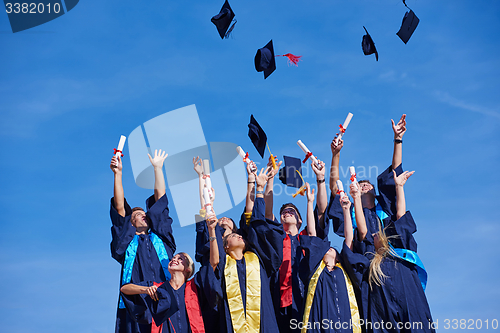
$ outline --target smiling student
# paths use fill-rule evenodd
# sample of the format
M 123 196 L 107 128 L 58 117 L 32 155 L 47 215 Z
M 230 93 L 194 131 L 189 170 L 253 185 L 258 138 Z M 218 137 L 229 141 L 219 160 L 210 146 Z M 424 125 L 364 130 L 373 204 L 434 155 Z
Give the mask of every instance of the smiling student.
M 176 247 L 172 231 L 172 220 L 169 215 L 168 200 L 165 191 L 165 183 L 162 169 L 164 160 L 168 156 L 165 152 L 155 150 L 154 157 L 148 155 L 154 170 L 155 179 L 154 188 L 154 195 L 146 200 L 147 213 L 140 207 L 131 209 L 124 196 L 122 181 L 122 162 L 120 156 L 113 157 L 110 166 L 114 174 L 114 196 L 111 200 L 110 214 L 112 223 L 111 231 L 112 235 L 111 250 L 111 256 L 122 265 L 120 282 L 120 286 L 129 283 L 136 283 L 147 280 L 161 282 L 167 281 L 170 277 L 167 267 L 169 260 L 175 251 Z M 118 304 L 115 332 L 124 333 L 150 332 L 150 326 L 140 324 L 131 318 L 125 308 L 121 295 Z

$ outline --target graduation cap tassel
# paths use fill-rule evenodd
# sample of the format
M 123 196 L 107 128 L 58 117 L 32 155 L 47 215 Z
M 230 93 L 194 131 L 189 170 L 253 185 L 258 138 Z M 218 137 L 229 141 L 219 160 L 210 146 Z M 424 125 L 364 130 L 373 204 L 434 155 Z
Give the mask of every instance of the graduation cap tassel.
M 290 53 L 286 53 L 288 54 L 281 55 L 277 55 L 275 56 L 280 56 L 287 57 L 288 59 L 288 64 L 292 64 L 298 67 L 298 63 L 300 59 L 303 56 L 297 56 Z
M 233 30 L 237 21 L 235 18 L 232 22 L 233 22 L 231 26 L 228 30 L 224 37 L 226 39 L 228 39 L 230 35 L 230 34 Z
M 403 4 L 409 9 L 410 9 L 407 5 L 405 0 L 402 0 Z

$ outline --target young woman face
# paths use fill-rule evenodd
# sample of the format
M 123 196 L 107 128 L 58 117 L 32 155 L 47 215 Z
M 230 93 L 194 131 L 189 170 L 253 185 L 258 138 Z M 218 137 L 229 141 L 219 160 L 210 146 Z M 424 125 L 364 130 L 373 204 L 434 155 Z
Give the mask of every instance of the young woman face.
M 237 233 L 233 233 L 228 236 L 227 237 L 227 244 L 225 250 L 227 251 L 225 252 L 230 251 L 235 249 L 240 248 L 244 249 L 246 244 L 242 236 Z
M 180 254 L 176 254 L 170 261 L 168 267 L 169 272 L 173 273 L 171 272 L 177 271 L 185 273 L 189 268 L 189 261 L 184 255 Z

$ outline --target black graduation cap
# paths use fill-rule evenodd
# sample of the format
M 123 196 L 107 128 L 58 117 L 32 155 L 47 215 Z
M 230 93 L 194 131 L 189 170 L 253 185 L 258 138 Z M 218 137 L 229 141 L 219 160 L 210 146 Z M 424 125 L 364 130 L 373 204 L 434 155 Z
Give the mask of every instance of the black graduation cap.
M 227 38 L 233 29 L 236 23 L 236 19 L 234 25 L 229 29 L 235 15 L 230 6 L 227 0 L 226 0 L 218 14 L 212 17 L 211 21 L 216 27 L 218 31 L 220 36 L 222 39 Z
M 362 43 L 362 48 L 365 55 L 369 55 L 375 53 L 376 59 L 377 62 L 378 60 L 378 53 L 375 47 L 375 45 L 370 35 L 364 26 L 363 27 L 366 32 L 366 35 L 363 36 Z
M 255 63 L 255 67 L 258 72 L 264 71 L 264 78 L 266 79 L 276 68 L 275 58 L 272 40 L 270 40 L 267 45 L 262 48 L 258 49 L 254 59 Z
M 252 115 L 251 116 L 249 125 L 248 123 L 249 130 L 248 135 L 250 138 L 255 147 L 263 159 L 264 153 L 267 141 L 267 137 L 264 131 Z
M 416 28 L 419 22 L 418 18 L 412 10 L 410 8 L 410 11 L 405 13 L 404 17 L 403 18 L 401 27 L 397 34 L 404 43 L 406 44 L 412 35 Z
M 286 156 L 282 156 L 284 157 L 284 162 L 285 166 L 279 171 L 279 178 L 283 184 L 297 188 L 300 188 L 303 184 L 302 180 L 296 170 L 301 173 L 301 160 L 298 158 Z

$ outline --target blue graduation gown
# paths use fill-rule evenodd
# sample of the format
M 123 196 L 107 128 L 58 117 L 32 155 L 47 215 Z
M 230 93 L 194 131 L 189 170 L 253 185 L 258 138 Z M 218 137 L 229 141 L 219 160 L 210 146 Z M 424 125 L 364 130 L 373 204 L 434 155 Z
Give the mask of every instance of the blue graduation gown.
M 199 273 L 195 277 L 195 283 L 199 291 L 199 298 L 201 311 L 203 316 L 203 320 L 205 324 L 205 331 L 208 333 L 220 333 L 220 324 L 219 315 L 216 308 L 213 307 L 209 300 L 214 297 L 211 293 L 213 289 L 207 287 L 209 284 L 208 278 L 209 270 L 213 270 L 210 264 L 210 244 L 208 230 L 206 223 L 206 219 L 196 223 L 196 236 L 195 259 L 202 264 Z M 225 259 L 225 252 L 223 246 L 223 235 L 225 230 L 217 224 L 215 230 L 220 260 L 221 261 L 223 256 Z
M 292 304 L 285 308 L 281 308 L 280 274 L 279 270 L 274 274 L 271 280 L 271 289 L 280 332 L 292 332 L 290 321 L 294 319 L 298 321 L 302 320 L 304 301 L 305 303 L 305 294 L 307 291 L 307 283 L 304 284 L 303 280 L 299 276 L 299 266 L 304 256 L 301 246 L 302 235 L 291 236 L 286 233 L 283 238 L 287 237 L 290 238 L 291 250 Z M 314 210 L 315 223 L 317 235 L 320 239 L 327 239 L 329 228 L 329 221 L 326 217 L 326 211 L 322 222 L 318 217 L 318 207 L 316 206 Z
M 380 207 L 389 217 L 381 221 L 383 227 L 396 217 L 396 201 L 395 184 L 392 170 L 392 166 L 390 166 L 377 177 L 377 183 L 379 194 L 376 198 L 377 202 Z M 330 199 L 329 206 L 327 210 L 329 219 L 332 219 L 333 229 L 336 234 L 344 238 L 344 223 L 343 210 L 340 201 L 340 196 L 332 193 Z M 379 218 L 376 213 L 376 207 L 372 209 L 364 208 L 363 210 L 369 235 L 378 232 L 379 228 L 378 226 Z M 401 163 L 395 170 L 397 175 L 400 175 L 403 171 Z M 351 209 L 351 214 L 353 214 L 353 209 Z
M 366 326 L 368 332 L 435 332 L 434 328 L 430 330 L 429 324 L 432 320 L 429 306 L 417 272 L 416 266 L 396 257 L 388 256 L 382 262 L 381 267 L 384 274 L 388 276 L 381 287 L 373 283 L 373 290 L 370 290 L 369 281 L 369 265 L 352 266 L 353 270 L 353 276 L 361 286 L 362 310 L 364 319 L 372 324 Z M 398 238 L 389 239 L 394 248 L 403 248 L 416 252 L 417 246 L 412 234 L 416 231 L 416 226 L 409 211 L 398 220 L 390 223 L 386 228 L 387 237 L 397 235 Z M 345 258 L 349 261 L 360 253 L 350 252 L 347 248 Z M 410 329 L 397 329 L 398 323 L 408 323 Z M 364 242 L 373 243 L 373 237 L 368 233 Z M 373 253 L 363 253 L 369 259 L 373 258 Z M 385 327 L 380 327 L 376 324 L 384 321 Z
M 311 329 L 307 332 L 321 332 L 352 333 L 351 322 L 351 312 L 349 298 L 344 274 L 340 268 L 336 267 L 330 272 L 326 267 L 320 275 L 316 287 L 312 305 L 310 310 L 309 321 Z M 301 263 L 301 276 L 307 288 L 310 280 L 316 271 L 324 256 L 330 247 L 330 243 L 326 240 L 322 240 L 317 237 L 301 236 L 301 246 L 306 252 L 304 259 Z M 337 257 L 348 274 L 348 270 L 342 259 L 342 253 Z
M 138 242 L 137 253 L 133 264 L 130 283 L 138 283 L 142 281 L 150 281 L 165 282 L 166 278 L 162 267 L 155 249 L 148 235 L 139 235 Z M 130 221 L 132 210 L 125 199 L 125 205 L 126 217 L 120 216 L 116 210 L 114 203 L 114 198 L 112 198 L 110 212 L 112 223 L 111 231 L 112 235 L 111 250 L 111 256 L 122 265 L 122 270 L 120 278 L 120 287 L 122 281 L 124 260 L 127 248 L 135 235 L 136 229 L 132 225 Z M 175 242 L 172 231 L 172 220 L 169 215 L 167 195 L 163 195 L 156 203 L 154 196 L 149 197 L 146 202 L 147 210 L 147 215 L 151 221 L 151 230 L 162 240 L 169 258 L 172 258 L 176 248 Z M 139 324 L 130 317 L 125 309 L 118 308 L 116 321 L 115 332 L 125 333 L 148 332 L 149 327 Z
M 176 290 L 173 289 L 169 282 L 166 282 L 157 288 L 158 301 L 153 301 L 147 294 L 129 295 L 122 294 L 126 308 L 130 316 L 139 323 L 149 327 L 149 332 L 151 332 L 151 319 L 154 318 L 156 326 L 163 324 L 162 332 L 167 333 L 189 333 L 191 330 L 185 304 L 185 291 L 186 283 Z M 154 282 L 148 281 L 144 281 L 136 284 L 143 286 L 152 286 Z
M 265 219 L 265 204 L 263 198 L 256 198 L 251 220 L 248 226 L 243 221 L 240 231 L 247 241 L 250 247 L 248 251 L 252 251 L 258 256 L 260 265 L 261 295 L 260 322 L 260 333 L 279 333 L 271 295 L 270 284 L 270 279 L 274 272 L 279 269 L 282 259 L 282 250 L 283 230 L 282 225 L 278 222 Z M 213 307 L 218 305 L 220 322 L 220 332 L 233 332 L 232 322 L 227 301 L 225 282 L 224 270 L 226 262 L 226 257 L 222 256 L 219 264 L 215 271 L 209 270 L 209 279 L 206 286 L 212 290 L 212 296 L 210 300 Z M 246 306 L 246 270 L 245 259 L 237 260 L 237 269 L 242 299 L 245 308 Z

